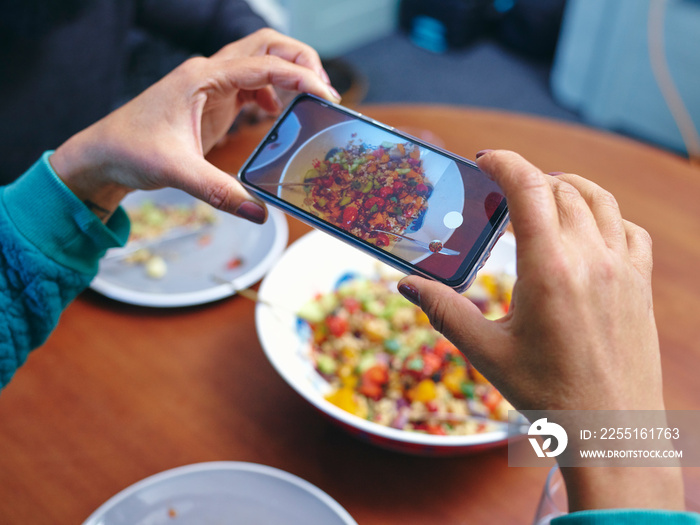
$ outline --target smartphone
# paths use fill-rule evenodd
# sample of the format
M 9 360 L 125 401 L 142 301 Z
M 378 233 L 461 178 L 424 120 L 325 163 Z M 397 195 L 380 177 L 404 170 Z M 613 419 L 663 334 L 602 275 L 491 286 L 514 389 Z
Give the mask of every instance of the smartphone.
M 434 279 L 461 292 L 468 287 L 508 223 L 507 203 L 498 186 L 484 175 L 474 163 L 346 108 L 303 93 L 293 100 L 240 170 L 238 178 L 251 193 L 295 217 L 359 248 L 402 272 Z

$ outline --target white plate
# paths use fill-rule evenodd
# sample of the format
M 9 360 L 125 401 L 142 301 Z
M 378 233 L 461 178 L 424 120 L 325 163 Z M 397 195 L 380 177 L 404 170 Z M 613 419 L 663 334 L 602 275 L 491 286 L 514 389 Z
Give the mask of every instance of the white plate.
M 160 245 L 152 251 L 166 259 L 167 273 L 162 279 L 154 279 L 147 276 L 143 265 L 130 265 L 118 259 L 101 260 L 98 274 L 91 284 L 91 288 L 113 299 L 132 304 L 156 307 L 175 307 L 195 305 L 218 300 L 233 294 L 233 287 L 213 281 L 211 275 L 215 274 L 227 280 L 234 280 L 236 288 L 246 288 L 262 278 L 284 250 L 288 239 L 287 221 L 281 211 L 269 209 L 269 217 L 265 224 L 257 225 L 224 212 L 217 211 L 217 223 L 205 232 L 211 236 L 206 244 L 201 244 L 201 236 L 194 236 L 171 241 Z M 168 188 L 162 190 L 133 192 L 122 202 L 125 209 L 138 206 L 147 199 L 162 204 L 192 204 L 196 199 L 181 191 Z M 227 264 L 238 256 L 243 263 L 235 269 L 228 269 Z
M 155 525 L 162 524 L 195 525 L 232 524 L 279 525 L 357 525 L 351 516 L 330 496 L 312 484 L 296 476 L 268 466 L 241 462 L 211 462 L 185 466 L 166 471 L 147 478 L 127 488 L 110 499 L 96 510 L 82 525 Z
M 433 191 L 428 199 L 428 208 L 418 230 L 407 229 L 405 234 L 419 241 L 429 243 L 435 240 L 440 240 L 445 244 L 455 230 L 444 225 L 444 216 L 450 212 L 462 213 L 465 199 L 465 190 L 461 174 L 455 162 L 426 148 L 420 147 L 422 165 L 427 179 L 433 187 Z M 316 159 L 323 159 L 332 148 L 345 148 L 350 141 L 376 147 L 385 142 L 398 143 L 398 137 L 382 129 L 373 127 L 361 122 L 349 121 L 330 126 L 308 139 L 295 153 L 288 162 L 281 177 L 280 182 L 294 183 L 303 182 L 306 172 L 313 167 L 312 162 Z M 430 252 L 411 243 L 398 241 L 391 251 L 398 256 L 415 264 L 428 257 Z M 284 200 L 304 209 L 305 192 L 297 188 L 279 187 L 278 196 Z
M 319 231 L 313 231 L 291 245 L 264 279 L 259 290 L 260 298 L 274 307 L 259 302 L 256 309 L 256 327 L 261 344 L 272 365 L 287 383 L 311 404 L 344 426 L 350 426 L 362 435 L 378 437 L 386 444 L 399 443 L 409 444 L 415 448 L 423 446 L 430 450 L 442 447 L 462 450 L 469 446 L 481 447 L 490 443 L 503 442 L 507 436 L 506 430 L 463 436 L 440 436 L 404 431 L 388 427 L 360 418 L 337 407 L 323 398 L 330 388 L 325 379 L 316 372 L 309 356 L 309 346 L 303 330 L 305 324 L 297 320 L 295 313 L 316 295 L 326 293 L 336 288 L 338 281 L 351 275 L 376 276 L 380 271 L 384 275 L 401 275 L 396 271 L 354 248 Z M 482 272 L 507 272 L 515 275 L 515 243 L 513 235 L 507 232 L 496 244 Z

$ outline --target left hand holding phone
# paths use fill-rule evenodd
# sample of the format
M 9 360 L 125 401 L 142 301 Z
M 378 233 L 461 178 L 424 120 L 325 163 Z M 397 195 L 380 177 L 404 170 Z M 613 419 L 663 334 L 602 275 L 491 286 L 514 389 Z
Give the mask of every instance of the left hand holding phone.
M 266 208 L 245 191 L 234 178 L 210 164 L 204 157 L 229 129 L 244 104 L 254 102 L 264 110 L 275 113 L 281 109 L 274 87 L 311 93 L 337 103 L 340 98 L 330 82 L 317 53 L 309 46 L 269 29 L 264 29 L 223 48 L 209 58 L 199 57 L 190 59 L 134 99 L 66 141 L 49 157 L 53 168 L 68 187 L 106 222 L 126 194 L 135 189 L 151 190 L 169 186 L 181 189 L 217 208 L 258 223 L 266 219 Z

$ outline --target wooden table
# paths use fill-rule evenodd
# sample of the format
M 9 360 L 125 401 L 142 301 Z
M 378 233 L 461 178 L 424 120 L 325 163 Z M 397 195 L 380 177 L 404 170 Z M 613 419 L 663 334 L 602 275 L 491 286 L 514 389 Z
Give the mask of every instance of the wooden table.
M 254 304 L 237 296 L 210 305 L 171 310 L 149 309 L 119 304 L 87 291 L 67 309 L 51 339 L 33 355 L 0 396 L 0 524 L 79 524 L 105 500 L 132 483 L 163 470 L 190 463 L 215 460 L 249 461 L 281 468 L 314 483 L 340 502 L 360 524 L 530 524 L 546 474 L 542 469 L 508 468 L 505 449 L 468 457 L 441 459 L 411 457 L 387 452 L 353 439 L 322 418 L 286 385 L 264 358 L 254 327 Z M 625 217 L 645 227 L 654 238 L 655 258 L 654 280 L 656 313 L 662 346 L 666 401 L 669 409 L 700 409 L 700 321 L 700 216 L 697 202 L 700 195 L 700 171 L 677 156 L 626 139 L 572 125 L 513 114 L 452 107 L 381 106 L 364 108 L 364 113 L 471 158 L 482 148 L 507 148 L 519 151 L 546 171 L 572 171 L 592 179 L 616 194 Z M 262 135 L 263 128 L 244 129 L 211 154 L 211 161 L 227 170 L 235 172 Z M 700 476 L 697 469 L 686 469 L 690 508 L 700 510 Z M 308 228 L 291 221 L 291 240 L 301 236 Z

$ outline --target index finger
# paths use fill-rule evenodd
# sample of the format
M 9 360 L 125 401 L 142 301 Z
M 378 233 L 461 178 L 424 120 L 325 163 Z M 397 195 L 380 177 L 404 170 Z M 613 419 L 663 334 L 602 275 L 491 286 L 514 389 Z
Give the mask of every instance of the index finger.
M 315 49 L 304 43 L 290 37 L 278 33 L 267 43 L 267 53 L 284 59 L 291 62 L 310 69 L 318 74 L 327 84 L 331 84 L 328 75 L 322 65 L 321 59 Z
M 260 89 L 268 85 L 273 85 L 289 90 L 310 93 L 334 102 L 340 101 L 337 94 L 314 73 L 307 68 L 295 64 L 273 55 L 240 59 L 233 59 L 228 67 L 224 69 L 228 81 L 232 83 L 237 89 L 252 90 Z
M 314 71 L 326 84 L 331 84 L 328 75 L 323 67 L 318 53 L 310 46 L 300 41 L 269 28 L 264 28 L 248 36 L 221 49 L 217 54 L 224 57 L 229 57 L 246 55 L 251 56 L 272 55 Z
M 553 242 L 559 228 L 559 221 L 557 207 L 548 177 L 542 171 L 519 155 L 510 151 L 500 150 L 487 152 L 479 157 L 476 162 L 480 169 L 497 183 L 506 197 L 512 225 L 519 247 L 535 242 Z

